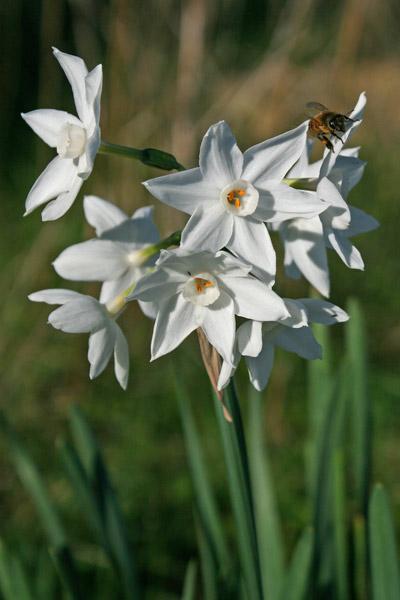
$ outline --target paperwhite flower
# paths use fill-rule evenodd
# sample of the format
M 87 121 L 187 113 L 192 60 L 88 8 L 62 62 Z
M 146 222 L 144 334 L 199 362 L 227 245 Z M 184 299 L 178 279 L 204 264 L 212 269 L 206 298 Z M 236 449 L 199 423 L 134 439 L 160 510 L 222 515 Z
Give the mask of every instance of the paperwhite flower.
M 144 207 L 137 209 L 130 219 L 121 209 L 111 203 L 94 196 L 86 196 L 84 200 L 84 208 L 86 217 L 89 223 L 94 226 L 99 237 L 82 243 L 76 244 L 63 251 L 52 264 L 59 275 L 66 279 L 78 281 L 100 281 L 105 282 L 102 287 L 99 302 L 106 303 L 124 291 L 144 275 L 155 263 L 157 255 L 150 257 L 146 250 L 148 246 L 157 243 L 160 238 L 156 227 L 152 219 L 153 207 Z
M 316 217 L 309 219 L 297 218 L 270 227 L 279 231 L 285 253 L 284 263 L 287 276 L 298 279 L 303 274 L 310 283 L 324 296 L 329 296 L 330 287 L 328 262 L 326 248 L 334 249 L 349 268 L 364 269 L 364 264 L 358 249 L 350 242 L 349 237 L 375 229 L 379 224 L 374 218 L 357 208 L 348 205 L 346 201 L 348 193 L 360 180 L 366 163 L 358 160 L 358 149 L 342 150 L 341 141 L 335 142 L 335 154 L 327 150 L 324 159 L 312 164 L 308 164 L 308 154 L 306 150 L 299 161 L 288 173 L 287 178 L 316 178 L 316 192 L 320 199 L 328 203 L 327 209 Z M 366 100 L 362 93 L 351 117 L 357 119 L 361 119 Z M 344 142 L 350 137 L 361 121 L 356 121 L 343 136 Z
M 200 150 L 199 167 L 186 171 L 163 176 L 144 183 L 154 196 L 165 203 L 192 215 L 182 233 L 182 247 L 192 251 L 207 250 L 214 252 L 225 247 L 253 266 L 253 270 L 257 275 L 270 281 L 275 273 L 275 252 L 264 222 L 280 222 L 297 216 L 312 217 L 320 213 L 326 207 L 312 192 L 295 190 L 281 181 L 290 168 L 298 159 L 305 145 L 308 123 L 304 123 L 295 129 L 254 146 L 242 154 L 227 124 L 222 121 L 210 127 L 203 139 Z
M 53 51 L 71 85 L 76 108 L 79 118 L 64 111 L 49 109 L 39 109 L 21 115 L 30 127 L 50 146 L 57 149 L 58 154 L 49 164 L 33 185 L 26 200 L 26 215 L 39 206 L 51 200 L 42 212 L 43 221 L 58 219 L 71 207 L 83 182 L 91 173 L 95 156 L 100 144 L 100 131 L 99 124 L 102 81 L 102 66 L 98 65 L 89 74 L 84 62 L 81 58 L 61 52 L 53 47 Z
M 151 273 L 144 276 L 137 284 L 127 300 L 139 299 L 145 302 L 156 302 L 158 312 L 154 328 L 151 346 L 151 355 L 153 360 L 173 350 L 196 328 L 201 327 L 210 343 L 229 364 L 232 359 L 232 353 L 235 336 L 235 315 L 261 320 L 286 318 L 289 314 L 283 300 L 264 283 L 248 274 L 252 266 L 244 264 L 224 251 L 215 253 L 205 252 L 192 253 L 179 248 L 173 251 L 162 251 L 155 270 Z
M 95 298 L 65 289 L 49 289 L 36 292 L 29 295 L 29 299 L 36 302 L 45 302 L 49 304 L 59 304 L 63 305 L 49 314 L 48 322 L 55 328 L 70 333 L 90 333 L 89 340 L 88 360 L 91 366 L 89 375 L 91 379 L 97 377 L 105 368 L 108 363 L 112 353 L 114 353 L 114 367 L 116 377 L 122 388 L 126 390 L 129 373 L 129 352 L 127 342 L 120 328 L 115 321 L 112 314 L 108 312 L 106 306 L 98 302 Z
M 244 355 L 251 383 L 259 392 L 266 387 L 273 365 L 275 346 L 297 354 L 301 357 L 310 360 L 322 358 L 322 349 L 316 340 L 312 330 L 307 323 L 322 323 L 327 325 L 348 320 L 348 314 L 337 306 L 326 301 L 314 299 L 301 299 L 297 300 L 283 299 L 290 314 L 288 318 L 277 323 L 273 321 L 266 322 L 254 321 L 248 321 L 239 327 L 237 331 L 234 353 L 234 359 L 231 364 L 225 361 L 222 366 L 217 388 L 221 389 L 226 386 L 237 367 L 241 357 Z

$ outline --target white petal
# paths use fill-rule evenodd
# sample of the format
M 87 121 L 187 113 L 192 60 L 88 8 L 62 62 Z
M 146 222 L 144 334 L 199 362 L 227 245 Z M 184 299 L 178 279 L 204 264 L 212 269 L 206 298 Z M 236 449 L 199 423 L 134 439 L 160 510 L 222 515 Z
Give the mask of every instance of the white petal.
M 76 176 L 70 188 L 67 192 L 61 194 L 54 200 L 48 203 L 41 213 L 42 219 L 44 221 L 50 221 L 58 219 L 66 213 L 72 205 L 76 198 L 83 183 L 82 179 Z
M 203 138 L 200 149 L 200 157 L 199 162 L 201 171 L 205 180 L 221 189 L 227 185 L 232 181 L 239 179 L 242 171 L 243 160 L 243 156 L 236 143 L 236 139 L 232 134 L 228 126 L 224 121 L 220 122 L 211 126 Z
M 252 147 L 244 153 L 244 158 L 242 179 L 247 179 L 256 187 L 261 184 L 270 180 L 281 180 L 300 157 L 306 144 L 306 136 L 308 128 L 308 120 L 296 128 Z
M 143 206 L 139 208 L 133 213 L 131 218 L 134 219 L 152 219 L 153 217 L 154 210 L 154 206 L 150 205 L 152 206 Z
M 89 375 L 91 379 L 95 378 L 104 370 L 108 363 L 114 349 L 115 341 L 115 330 L 114 323 L 110 322 L 103 328 L 91 334 L 89 338 L 88 359 L 91 366 Z
M 156 304 L 152 302 L 146 302 L 138 301 L 139 306 L 145 316 L 153 321 L 155 321 L 158 312 L 158 308 Z
M 79 164 L 79 170 L 78 174 L 83 180 L 87 179 L 91 172 L 93 168 L 93 163 L 99 147 L 100 143 L 100 131 L 99 127 L 96 127 L 93 133 L 86 143 L 85 150 L 85 154 L 81 156 L 84 158 L 84 165 Z
M 257 357 L 247 357 L 245 358 L 249 373 L 251 383 L 258 391 L 262 391 L 267 385 L 272 369 L 275 350 L 274 345 L 268 342 L 264 342 L 261 352 Z
M 41 174 L 32 187 L 27 197 L 25 206 L 26 210 L 25 215 L 29 213 L 42 204 L 56 197 L 60 194 L 69 190 L 75 181 L 77 175 L 77 171 L 72 159 L 62 159 L 57 155 L 47 166 Z
M 211 345 L 215 347 L 224 360 L 231 363 L 233 358 L 232 354 L 235 337 L 235 326 L 234 303 L 227 293 L 222 291 L 217 301 L 207 307 L 204 312 L 205 316 L 201 326 Z
M 339 322 L 344 322 L 349 319 L 349 315 L 341 308 L 329 302 L 320 299 L 304 298 L 298 299 L 306 308 L 308 312 L 310 322 L 315 323 L 320 323 L 330 325 Z
M 372 216 L 357 208 L 353 206 L 349 206 L 351 215 L 351 219 L 349 227 L 343 234 L 347 237 L 364 233 L 371 231 L 379 227 L 379 223 Z
M 330 204 L 329 208 L 320 215 L 321 220 L 323 224 L 338 229 L 347 229 L 349 225 L 351 217 L 349 207 L 333 183 L 326 178 L 323 178 L 319 183 L 317 189 L 317 194 L 320 199 Z
M 96 125 L 99 123 L 100 113 L 100 102 L 102 87 L 102 65 L 97 65 L 86 77 L 85 81 L 86 91 L 86 99 L 88 106 L 88 112 L 93 113 Z
M 111 241 L 95 239 L 89 241 L 73 245 L 62 252 L 53 263 L 53 265 L 57 273 L 64 278 L 76 281 L 105 281 L 119 278 L 129 267 L 129 262 L 126 252 L 118 245 Z
M 295 353 L 301 357 L 310 360 L 322 358 L 322 349 L 316 340 L 310 327 L 303 327 L 298 329 L 286 328 L 274 337 L 274 344 L 279 347 L 287 351 Z
M 173 350 L 193 331 L 202 324 L 204 308 L 193 304 L 185 300 L 180 293 L 162 303 L 159 307 L 159 311 L 155 323 L 151 345 L 151 355 L 153 360 Z
M 188 221 L 182 232 L 181 241 L 181 247 L 187 250 L 207 250 L 214 252 L 220 249 L 227 244 L 232 234 L 233 220 L 233 215 L 225 210 L 219 200 L 215 204 L 199 205 Z
M 205 202 L 214 204 L 219 199 L 221 190 L 215 185 L 204 181 L 199 167 L 185 171 L 171 174 L 160 177 L 144 182 L 145 187 L 149 190 L 151 194 L 163 202 L 171 206 L 188 214 L 192 214 L 199 204 Z
M 104 304 L 109 302 L 118 295 L 126 290 L 136 281 L 143 275 L 143 269 L 140 276 L 136 276 L 138 269 L 127 269 L 118 279 L 104 282 L 102 286 L 99 298 L 99 301 Z
M 51 109 L 39 109 L 26 113 L 21 113 L 22 117 L 38 136 L 47 144 L 51 147 L 57 147 L 60 129 L 66 123 L 74 124 L 82 128 L 82 123 L 74 116 L 64 111 Z
M 137 250 L 159 241 L 159 234 L 155 225 L 151 219 L 145 218 L 130 218 L 132 219 L 127 219 L 114 227 L 103 232 L 101 238 L 104 240 L 108 240 L 119 243 L 125 247 L 127 251 Z
M 39 302 L 45 302 L 48 304 L 64 304 L 72 300 L 78 299 L 86 296 L 72 290 L 64 289 L 59 289 L 52 289 L 42 290 L 31 294 L 27 297 L 32 301 Z
M 118 207 L 110 202 L 92 195 L 90 196 L 85 196 L 83 203 L 86 220 L 94 227 L 98 236 L 99 236 L 106 230 L 112 228 L 128 218 L 126 214 Z
M 303 327 L 308 325 L 308 321 L 307 312 L 303 304 L 299 301 L 291 299 L 285 298 L 284 302 L 291 316 L 283 322 L 285 326 L 295 328 Z
M 294 220 L 286 230 L 285 243 L 285 264 L 294 262 L 307 280 L 323 295 L 329 296 L 329 271 L 322 224 L 319 217 L 312 219 L 302 219 Z
M 126 299 L 128 301 L 136 299 L 149 302 L 159 302 L 178 294 L 185 284 L 187 277 L 185 279 L 180 272 L 160 268 L 144 276 L 136 283 L 135 287 L 131 293 Z
M 65 332 L 73 333 L 90 332 L 104 327 L 108 320 L 106 312 L 94 298 L 86 296 L 68 302 L 51 313 L 48 321 L 52 326 Z
M 327 205 L 320 200 L 315 192 L 311 192 L 294 189 L 282 182 L 283 183 L 275 184 L 269 189 L 263 188 L 258 188 L 259 194 L 259 202 L 256 210 L 254 214 L 254 218 L 272 223 L 280 222 L 297 217 L 312 218 L 326 210 Z
M 283 300 L 264 283 L 252 277 L 248 277 L 224 279 L 220 286 L 226 285 L 226 290 L 234 301 L 236 314 L 250 319 L 262 321 L 272 321 L 286 318 L 290 316 L 286 308 Z
M 263 342 L 262 337 L 262 323 L 259 321 L 250 320 L 240 326 L 237 331 L 237 343 L 240 354 L 254 357 L 259 355 L 262 349 Z
M 350 268 L 355 269 L 364 270 L 364 263 L 360 253 L 356 247 L 345 237 L 339 231 L 331 230 L 327 230 L 327 237 L 332 247 L 338 254 L 345 264 Z
M 228 384 L 230 380 L 236 369 L 234 366 L 233 366 L 228 362 L 224 360 L 222 363 L 221 369 L 219 375 L 217 386 L 218 391 L 219 390 L 224 389 Z
M 124 390 L 127 388 L 129 372 L 129 350 L 127 341 L 119 326 L 115 323 L 115 331 L 116 337 L 115 337 L 114 360 L 114 368 L 116 377 L 121 386 Z
M 88 107 L 86 97 L 86 92 L 85 79 L 88 73 L 85 63 L 81 58 L 65 53 L 61 52 L 57 49 L 53 47 L 53 52 L 71 85 L 73 93 L 76 108 L 79 117 L 83 123 L 87 123 L 88 117 Z
M 273 282 L 276 271 L 276 254 L 270 236 L 266 227 L 263 223 L 258 222 L 251 218 L 234 217 L 233 231 L 232 236 L 228 243 L 224 245 L 241 259 L 251 264 L 253 272 L 269 284 Z

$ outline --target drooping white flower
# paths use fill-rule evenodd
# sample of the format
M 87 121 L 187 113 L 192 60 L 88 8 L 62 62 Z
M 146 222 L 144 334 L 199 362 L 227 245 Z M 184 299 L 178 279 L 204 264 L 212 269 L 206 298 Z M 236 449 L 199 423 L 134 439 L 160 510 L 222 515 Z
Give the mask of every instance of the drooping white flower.
M 82 281 L 104 281 L 100 295 L 100 302 L 107 303 L 124 291 L 139 279 L 153 267 L 158 255 L 150 256 L 146 249 L 159 241 L 159 233 L 152 219 L 153 207 L 143 207 L 136 210 L 130 219 L 121 209 L 111 203 L 95 196 L 86 196 L 84 200 L 84 209 L 87 220 L 96 230 L 98 238 L 74 245 L 63 251 L 52 264 L 59 275 L 69 280 Z
M 26 215 L 42 204 L 50 202 L 42 212 L 42 219 L 45 221 L 58 219 L 71 207 L 83 182 L 91 173 L 95 156 L 100 144 L 100 130 L 99 126 L 100 110 L 100 100 L 102 85 L 102 66 L 98 65 L 89 73 L 82 58 L 61 52 L 53 47 L 54 54 L 65 73 L 71 85 L 78 117 L 61 110 L 41 109 L 22 114 L 23 118 L 34 131 L 50 146 L 57 149 L 57 155 L 49 164 L 33 185 L 26 200 Z
M 287 178 L 304 178 L 315 179 L 316 194 L 327 204 L 326 210 L 310 220 L 299 218 L 272 225 L 272 229 L 279 231 L 285 253 L 284 259 L 286 274 L 293 278 L 300 278 L 301 274 L 324 296 L 329 296 L 330 287 L 328 262 L 326 248 L 334 249 L 349 268 L 364 269 L 364 264 L 358 249 L 350 242 L 349 237 L 375 229 L 379 225 L 375 219 L 361 210 L 346 203 L 348 192 L 360 181 L 366 163 L 358 159 L 358 149 L 342 149 L 342 144 L 338 139 L 335 143 L 335 154 L 327 150 L 323 160 L 308 164 L 308 152 L 304 151 L 299 161 L 288 173 Z M 345 143 L 360 123 L 366 100 L 364 92 L 360 97 L 354 110 L 351 114 L 352 118 L 358 119 L 343 136 Z
M 282 179 L 301 154 L 306 142 L 307 122 L 290 131 L 252 147 L 242 154 L 227 124 L 222 121 L 210 127 L 203 139 L 200 150 L 199 167 L 187 171 L 172 174 L 147 181 L 145 185 L 154 196 L 165 203 L 192 215 L 182 233 L 182 247 L 190 251 L 207 250 L 214 252 L 226 247 L 236 255 L 253 266 L 253 272 L 270 282 L 275 274 L 275 252 L 264 222 L 279 222 L 299 216 L 310 218 L 320 213 L 326 206 L 318 200 L 315 193 L 293 189 L 284 183 Z
M 122 388 L 126 389 L 128 381 L 129 369 L 129 352 L 127 342 L 120 328 L 115 321 L 115 316 L 108 311 L 106 306 L 90 296 L 84 295 L 71 290 L 63 289 L 49 289 L 36 292 L 29 295 L 31 301 L 62 305 L 49 315 L 48 322 L 55 328 L 70 333 L 90 333 L 89 342 L 88 359 L 91 366 L 89 375 L 91 379 L 97 377 L 105 368 L 114 352 L 114 368 L 116 377 Z
M 196 328 L 201 327 L 210 343 L 228 363 L 231 363 L 233 346 L 235 337 L 235 315 L 261 320 L 286 318 L 289 314 L 283 300 L 271 290 L 269 286 L 249 274 L 251 266 L 244 264 L 234 257 L 223 251 L 212 253 L 205 251 L 195 253 L 179 248 L 172 251 L 162 251 L 155 270 L 142 278 L 126 300 L 138 299 L 144 302 L 155 302 L 158 310 L 151 345 L 151 355 L 153 360 L 173 350 Z
M 275 346 L 297 354 L 301 357 L 310 360 L 322 358 L 322 349 L 316 340 L 309 323 L 322 323 L 327 325 L 348 320 L 349 317 L 346 312 L 333 304 L 326 301 L 314 299 L 301 299 L 297 300 L 283 299 L 290 314 L 288 318 L 278 322 L 274 321 L 263 322 L 257 321 L 247 321 L 238 328 L 236 336 L 234 351 L 234 358 L 231 364 L 226 361 L 223 362 L 218 383 L 219 390 L 226 387 L 240 360 L 241 356 L 245 357 L 251 383 L 259 392 L 266 387 L 273 365 Z

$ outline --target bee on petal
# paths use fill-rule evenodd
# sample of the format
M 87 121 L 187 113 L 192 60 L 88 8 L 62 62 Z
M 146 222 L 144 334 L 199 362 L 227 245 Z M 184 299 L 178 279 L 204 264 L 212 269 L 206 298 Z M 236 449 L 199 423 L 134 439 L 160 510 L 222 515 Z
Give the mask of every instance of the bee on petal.
M 336 132 L 346 133 L 346 124 L 355 122 L 355 120 L 346 115 L 341 114 L 333 111 L 321 104 L 316 102 L 308 102 L 306 106 L 309 112 L 314 114 L 306 114 L 310 118 L 309 125 L 309 135 L 320 139 L 325 146 L 334 153 L 334 147 L 329 138 L 334 137 L 344 142 Z

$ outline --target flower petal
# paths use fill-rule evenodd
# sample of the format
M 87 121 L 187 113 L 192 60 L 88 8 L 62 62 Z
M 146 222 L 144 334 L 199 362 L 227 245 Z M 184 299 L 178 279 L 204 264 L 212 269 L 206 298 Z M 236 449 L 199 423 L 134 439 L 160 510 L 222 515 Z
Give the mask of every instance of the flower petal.
M 258 391 L 262 391 L 267 385 L 273 365 L 275 349 L 273 344 L 268 342 L 264 342 L 261 352 L 257 357 L 245 357 L 246 363 L 249 373 L 250 380 L 252 384 Z
M 74 100 L 78 115 L 82 122 L 86 124 L 88 120 L 88 106 L 86 98 L 86 92 L 85 79 L 88 73 L 87 68 L 83 60 L 76 56 L 61 52 L 57 49 L 53 47 L 53 52 L 64 72 L 72 88 Z
M 324 225 L 329 226 L 335 229 L 347 229 L 349 225 L 351 217 L 349 207 L 336 187 L 329 179 L 324 178 L 318 183 L 317 194 L 319 198 L 330 205 L 329 208 L 320 215 L 321 220 Z
M 222 291 L 217 301 L 207 307 L 201 327 L 205 334 L 211 345 L 215 347 L 218 352 L 225 361 L 232 363 L 233 357 L 232 355 L 235 338 L 235 323 L 234 304 L 229 295 Z
M 94 160 L 100 145 L 100 131 L 99 127 L 96 127 L 93 133 L 86 143 L 85 149 L 85 153 L 86 154 L 82 155 L 83 161 L 79 163 L 79 170 L 78 174 L 83 180 L 87 179 L 91 172 L 93 168 Z
M 232 181 L 239 179 L 242 171 L 243 160 L 243 156 L 237 145 L 236 140 L 225 121 L 221 121 L 209 128 L 202 141 L 200 151 L 199 165 L 204 178 L 208 182 L 222 189 Z
M 326 232 L 328 239 L 333 249 L 335 250 L 342 260 L 349 268 L 354 269 L 364 270 L 364 263 L 360 253 L 356 247 L 345 237 L 338 231 L 328 229 Z
M 60 289 L 47 289 L 32 293 L 28 297 L 31 301 L 40 302 L 45 302 L 48 304 L 64 304 L 78 298 L 86 297 L 86 296 L 75 291 L 66 289 Z
M 252 271 L 264 281 L 269 284 L 273 283 L 276 270 L 276 255 L 268 230 L 264 224 L 251 218 L 234 217 L 232 236 L 228 243 L 223 244 L 241 259 L 252 265 Z
M 109 302 L 114 298 L 126 290 L 136 281 L 143 275 L 143 270 L 141 270 L 141 274 L 137 276 L 138 269 L 133 269 L 129 268 L 117 279 L 104 282 L 101 288 L 99 299 L 101 303 L 105 304 Z
M 270 289 L 268 285 L 250 276 L 247 277 L 226 279 L 221 282 L 220 287 L 225 286 L 227 291 L 234 301 L 236 314 L 250 319 L 262 321 L 272 321 L 284 319 L 290 316 L 282 299 L 274 292 Z
M 115 334 L 114 361 L 114 368 L 116 377 L 122 388 L 126 390 L 128 382 L 129 370 L 129 350 L 127 341 L 123 333 L 117 324 L 115 324 Z
M 194 212 L 187 223 L 182 232 L 181 241 L 182 248 L 189 250 L 208 250 L 212 252 L 219 250 L 227 244 L 232 234 L 233 220 L 233 215 L 224 209 L 222 205 L 218 200 L 215 204 L 199 205 Z
M 99 236 L 106 230 L 114 227 L 123 221 L 128 219 L 127 215 L 117 206 L 110 202 L 93 195 L 85 196 L 83 202 L 84 211 L 86 219 L 91 226 L 95 228 L 97 236 Z
M 287 351 L 295 353 L 301 357 L 310 360 L 322 358 L 322 348 L 316 340 L 312 330 L 310 327 L 303 327 L 298 329 L 286 328 L 274 337 L 274 343 L 275 345 Z
M 67 192 L 61 194 L 54 200 L 48 203 L 46 207 L 42 210 L 41 216 L 43 221 L 50 221 L 58 219 L 66 213 L 72 205 L 76 198 L 83 183 L 83 181 L 80 177 L 76 176 L 70 188 Z
M 86 296 L 68 302 L 50 314 L 48 321 L 52 326 L 65 332 L 72 333 L 91 332 L 100 329 L 106 325 L 108 318 L 106 313 L 96 299 Z
M 200 168 L 195 168 L 186 171 L 170 174 L 146 181 L 144 184 L 151 194 L 166 204 L 171 206 L 188 214 L 192 214 L 199 205 L 205 202 L 213 204 L 219 199 L 221 190 L 215 185 L 204 181 Z
M 351 219 L 349 228 L 342 234 L 348 237 L 371 231 L 379 227 L 379 223 L 375 218 L 361 210 L 353 206 L 349 206 L 351 215 Z
M 58 196 L 64 192 L 68 192 L 75 180 L 77 175 L 77 171 L 72 159 L 62 159 L 57 155 L 48 165 L 38 178 L 32 187 L 27 197 L 25 206 L 26 210 L 24 216 L 28 214 L 42 204 Z
M 249 148 L 244 154 L 244 161 L 243 166 L 242 179 L 248 179 L 255 187 L 270 180 L 281 180 L 300 157 L 306 144 L 306 136 L 308 128 L 308 120 L 296 128 Z
M 138 250 L 144 247 L 159 241 L 159 234 L 155 225 L 151 219 L 147 218 L 130 218 L 132 219 L 127 219 L 114 227 L 105 231 L 104 232 L 101 237 L 104 240 L 108 240 L 119 243 L 125 247 L 127 251 Z
M 100 112 L 100 102 L 102 87 L 102 81 L 103 77 L 102 70 L 102 65 L 98 64 L 85 78 L 86 95 L 86 101 L 88 106 L 88 110 L 89 114 L 93 113 L 95 124 L 99 124 Z
M 25 113 L 21 113 L 22 117 L 38 136 L 47 144 L 51 147 L 57 147 L 60 129 L 66 123 L 74 124 L 82 128 L 82 123 L 74 116 L 64 111 L 51 109 L 39 109 Z
M 88 359 L 91 366 L 89 374 L 90 379 L 97 377 L 105 368 L 109 361 L 115 345 L 115 330 L 114 323 L 110 322 L 101 329 L 91 334 L 89 338 Z
M 339 322 L 344 322 L 349 319 L 349 315 L 341 308 L 329 302 L 320 299 L 304 298 L 300 298 L 298 301 L 302 303 L 307 309 L 309 318 L 309 322 L 330 325 Z
M 196 306 L 190 302 L 186 301 L 180 293 L 161 303 L 154 327 L 151 345 L 151 361 L 173 350 L 193 331 L 202 324 L 204 311 L 204 307 Z
M 297 219 L 290 223 L 285 230 L 285 264 L 294 262 L 307 280 L 323 295 L 329 296 L 329 270 L 322 223 L 318 217 L 311 219 Z
M 94 239 L 89 241 L 73 245 L 62 252 L 53 263 L 53 265 L 57 273 L 64 278 L 76 281 L 105 281 L 119 278 L 129 267 L 129 260 L 127 254 L 119 245 L 107 240 Z
M 328 205 L 320 200 L 315 192 L 304 191 L 295 189 L 282 182 L 277 184 L 275 183 L 269 188 L 258 188 L 259 194 L 259 202 L 253 217 L 259 220 L 266 221 L 270 223 L 280 222 L 297 217 L 312 218 L 324 211 Z
M 262 335 L 262 323 L 259 321 L 250 320 L 240 326 L 237 331 L 237 341 L 238 349 L 241 355 L 254 357 L 259 355 L 262 349 L 263 344 Z
M 161 268 L 143 276 L 136 284 L 132 292 L 126 297 L 126 301 L 138 299 L 147 302 L 161 302 L 179 293 L 183 287 L 187 278 L 183 277 L 180 272 L 163 268 Z

